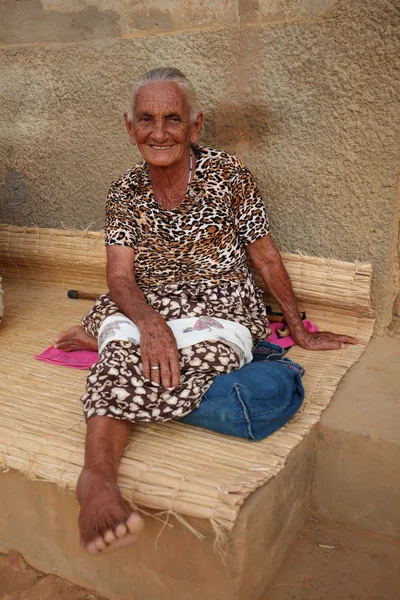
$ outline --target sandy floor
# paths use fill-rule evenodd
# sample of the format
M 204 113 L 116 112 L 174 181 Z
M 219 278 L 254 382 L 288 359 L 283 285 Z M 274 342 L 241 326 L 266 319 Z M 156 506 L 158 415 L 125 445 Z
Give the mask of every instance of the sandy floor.
M 22 557 L 15 552 L 10 552 L 8 555 L 0 554 L 0 600 L 107 600 L 94 593 L 74 585 L 67 581 L 53 575 L 47 575 L 35 570 L 26 564 Z
M 278 573 L 272 586 L 262 600 L 400 600 L 400 545 L 383 538 L 330 522 L 309 518 L 297 538 L 290 554 Z M 0 555 L 0 600 L 106 600 L 93 592 L 78 587 L 53 575 L 46 575 L 29 567 L 17 553 L 12 552 L 7 555 Z
M 276 576 L 273 584 L 262 600 L 400 600 L 400 543 L 395 543 L 373 534 L 367 534 L 363 531 L 342 526 L 335 523 L 309 518 L 297 537 L 293 548 Z

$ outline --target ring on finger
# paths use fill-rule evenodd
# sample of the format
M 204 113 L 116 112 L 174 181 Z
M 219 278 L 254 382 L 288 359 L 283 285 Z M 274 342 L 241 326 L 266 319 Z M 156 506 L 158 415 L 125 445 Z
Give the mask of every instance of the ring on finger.
M 150 366 L 151 370 L 160 370 L 160 367 L 158 366 L 151 366 L 151 368 Z

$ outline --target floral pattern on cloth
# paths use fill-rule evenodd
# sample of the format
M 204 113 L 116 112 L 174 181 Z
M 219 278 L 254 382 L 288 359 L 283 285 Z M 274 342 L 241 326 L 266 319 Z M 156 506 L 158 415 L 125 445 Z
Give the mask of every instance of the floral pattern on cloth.
M 162 421 L 182 417 L 197 408 L 204 393 L 217 375 L 239 369 L 239 359 L 236 354 L 225 342 L 201 342 L 193 346 L 179 350 L 181 381 L 179 386 L 172 388 L 166 388 L 143 377 L 141 370 L 140 348 L 130 342 L 116 341 L 109 343 L 101 354 L 98 363 L 91 368 L 87 381 L 87 392 L 83 397 L 85 419 L 95 416 L 104 416 L 132 421 L 132 423 Z

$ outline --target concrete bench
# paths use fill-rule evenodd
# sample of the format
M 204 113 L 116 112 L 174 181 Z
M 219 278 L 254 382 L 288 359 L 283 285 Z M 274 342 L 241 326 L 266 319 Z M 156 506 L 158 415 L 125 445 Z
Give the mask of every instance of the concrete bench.
M 114 600 L 205 600 L 258 600 L 272 578 L 308 511 L 313 467 L 313 438 L 316 425 L 343 374 L 357 361 L 372 335 L 373 317 L 370 302 L 371 266 L 288 254 L 282 257 L 291 276 L 300 307 L 321 328 L 357 336 L 362 344 L 337 351 L 311 353 L 295 347 L 288 356 L 305 367 L 306 398 L 301 409 L 288 425 L 258 444 L 175 423 L 135 426 L 121 466 L 119 482 L 125 499 L 146 514 L 146 531 L 138 544 L 121 553 L 97 558 L 84 555 L 78 547 L 77 506 L 73 493 L 83 462 L 85 429 L 80 402 L 86 373 L 37 362 L 33 357 L 49 346 L 56 332 L 77 323 L 90 306 L 90 301 L 68 299 L 65 292 L 72 288 L 98 293 L 106 291 L 104 272 L 105 256 L 102 233 L 0 226 L 0 260 L 6 303 L 0 338 L 0 463 L 3 468 L 0 489 L 0 552 L 16 548 L 34 566 L 96 590 Z

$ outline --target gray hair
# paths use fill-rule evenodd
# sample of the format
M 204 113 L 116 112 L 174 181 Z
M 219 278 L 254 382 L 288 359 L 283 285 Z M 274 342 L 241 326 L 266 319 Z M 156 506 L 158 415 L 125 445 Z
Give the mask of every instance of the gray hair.
M 164 67 L 151 70 L 145 73 L 133 86 L 128 112 L 128 117 L 131 122 L 133 121 L 133 114 L 137 95 L 140 88 L 147 84 L 152 83 L 167 82 L 174 83 L 184 91 L 186 101 L 189 107 L 191 122 L 195 121 L 199 112 L 197 105 L 196 94 L 193 85 L 179 69 L 172 67 Z

